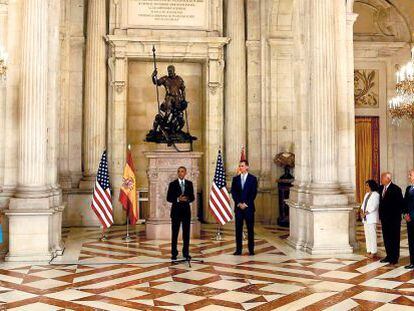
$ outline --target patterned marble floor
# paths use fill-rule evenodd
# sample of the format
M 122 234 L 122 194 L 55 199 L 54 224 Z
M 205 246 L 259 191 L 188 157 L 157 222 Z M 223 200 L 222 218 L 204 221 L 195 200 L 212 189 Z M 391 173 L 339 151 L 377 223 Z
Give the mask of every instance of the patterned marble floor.
M 225 226 L 223 241 L 213 241 L 215 226 L 204 225 L 201 239 L 192 240 L 191 254 L 195 257 L 204 259 L 204 263 L 194 263 L 191 268 L 184 264 L 170 264 L 169 259 L 169 243 L 165 241 L 146 240 L 143 226 L 137 226 L 135 240 L 130 243 L 123 242 L 124 227 L 111 227 L 108 242 L 98 242 L 99 230 L 92 228 L 72 228 L 65 231 L 66 249 L 63 257 L 55 260 L 50 264 L 21 264 L 0 263 L 0 310 L 109 310 L 113 311 L 142 310 L 290 310 L 414 310 L 414 273 L 403 268 L 407 261 L 407 239 L 404 231 L 402 243 L 402 259 L 398 266 L 392 267 L 365 258 L 362 253 L 343 256 L 313 256 L 293 250 L 284 242 L 289 232 L 284 228 L 256 226 L 256 255 L 236 257 L 232 255 L 234 248 L 232 225 Z M 361 226 L 358 230 L 358 238 L 363 240 L 363 231 Z

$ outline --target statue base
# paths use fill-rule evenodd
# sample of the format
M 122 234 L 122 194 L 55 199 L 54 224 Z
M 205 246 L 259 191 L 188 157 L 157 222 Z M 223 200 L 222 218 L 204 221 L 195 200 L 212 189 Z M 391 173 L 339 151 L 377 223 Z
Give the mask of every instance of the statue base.
M 171 239 L 171 222 L 170 213 L 172 204 L 166 201 L 166 197 L 169 183 L 177 178 L 177 170 L 179 166 L 183 166 L 187 168 L 187 174 L 186 179 L 191 180 L 193 183 L 196 199 L 191 205 L 191 213 L 192 217 L 191 224 L 191 238 L 199 238 L 201 226 L 197 216 L 199 196 L 197 192 L 199 175 L 200 160 L 203 154 L 200 152 L 177 152 L 175 149 L 164 144 L 159 144 L 157 150 L 149 152 L 145 152 L 145 155 L 148 160 L 148 168 L 147 172 L 149 189 L 149 218 L 146 222 L 146 235 L 147 239 L 156 239 L 167 240 Z M 188 144 L 180 144 L 179 147 L 188 151 L 189 147 Z
M 162 143 L 169 144 L 169 145 L 181 143 L 190 143 L 193 141 L 197 140 L 197 137 L 191 135 L 191 134 L 181 131 L 174 133 L 165 133 L 165 135 L 162 131 L 158 131 L 150 130 L 146 136 L 146 137 L 145 141 L 149 142 Z

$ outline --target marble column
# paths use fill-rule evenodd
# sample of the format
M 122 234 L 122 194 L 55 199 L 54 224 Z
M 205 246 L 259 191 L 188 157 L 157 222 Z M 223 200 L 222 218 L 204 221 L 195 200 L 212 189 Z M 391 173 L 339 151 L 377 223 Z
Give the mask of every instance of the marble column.
M 319 189 L 323 193 L 329 190 L 338 191 L 338 177 L 336 163 L 337 158 L 336 155 L 337 144 L 336 131 L 337 127 L 336 116 L 336 69 L 335 38 L 334 1 L 330 0 L 314 0 L 311 6 L 311 58 L 310 62 L 311 70 L 311 92 L 310 96 L 311 116 L 311 127 L 312 145 L 311 149 L 312 157 L 312 189 Z
M 106 1 L 102 0 L 88 0 L 86 51 L 85 67 L 85 87 L 84 110 L 83 139 L 83 177 L 80 183 L 80 188 L 92 189 L 101 156 L 106 146 L 106 104 L 107 100 L 106 91 L 107 76 L 106 71 L 106 45 L 104 38 L 107 32 L 107 24 Z
M 51 256 L 50 237 L 51 217 L 54 211 L 50 207 L 50 191 L 47 174 L 47 103 L 48 69 L 48 0 L 23 0 L 22 5 L 22 16 L 21 69 L 19 115 L 18 166 L 18 183 L 15 198 L 10 199 L 9 210 L 5 211 L 9 219 L 9 254 L 5 257 L 7 261 L 42 260 L 48 260 Z
M 337 35 L 335 31 L 335 22 L 338 11 L 339 0 L 313 0 L 310 6 L 310 55 L 309 66 L 311 75 L 310 84 L 310 125 L 311 147 L 310 151 L 311 159 L 311 182 L 307 190 L 308 194 L 303 202 L 295 202 L 293 198 L 289 203 L 292 213 L 297 219 L 290 224 L 304 226 L 306 230 L 290 229 L 296 234 L 289 237 L 289 242 L 296 247 L 313 254 L 352 253 L 349 238 L 349 225 L 350 213 L 352 209 L 349 205 L 347 195 L 342 193 L 339 185 L 338 174 L 337 100 L 337 86 L 338 72 L 336 56 L 336 50 L 341 47 L 337 44 Z
M 241 147 L 246 145 L 247 122 L 246 117 L 246 52 L 245 29 L 245 0 L 228 0 L 226 11 L 226 36 L 230 38 L 230 42 L 227 46 L 226 55 L 225 92 L 225 159 L 227 172 L 230 176 L 235 173 L 240 157 Z

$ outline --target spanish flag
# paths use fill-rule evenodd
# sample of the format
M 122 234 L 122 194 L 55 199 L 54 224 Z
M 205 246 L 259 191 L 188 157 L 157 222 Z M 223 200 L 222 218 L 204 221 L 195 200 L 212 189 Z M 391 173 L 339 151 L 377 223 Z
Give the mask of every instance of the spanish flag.
M 245 148 L 243 145 L 241 149 L 240 162 L 242 161 L 246 161 L 247 160 Z M 240 171 L 238 166 L 237 165 L 237 169 L 236 171 L 237 175 L 240 175 Z
M 127 213 L 127 217 L 129 218 L 129 224 L 135 225 L 138 219 L 137 195 L 136 190 L 137 189 L 136 184 L 136 179 L 134 171 L 134 166 L 132 157 L 131 152 L 128 147 L 127 156 L 127 160 L 124 169 L 122 187 L 121 185 L 119 200 L 123 207 Z

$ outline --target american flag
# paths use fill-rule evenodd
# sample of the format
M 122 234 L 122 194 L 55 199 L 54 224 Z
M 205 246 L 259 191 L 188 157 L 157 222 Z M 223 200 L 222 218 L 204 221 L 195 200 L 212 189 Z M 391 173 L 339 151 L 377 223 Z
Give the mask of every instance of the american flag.
M 226 188 L 226 184 L 225 173 L 221 151 L 219 149 L 217 160 L 214 178 L 209 198 L 209 208 L 213 215 L 220 224 L 223 225 L 232 220 L 233 216 L 232 210 L 230 206 L 230 196 Z
M 107 156 L 106 151 L 104 151 L 101 158 L 98 171 L 95 185 L 93 195 L 91 206 L 104 228 L 109 228 L 113 223 L 113 211 L 111 197 L 110 188 L 108 167 Z

